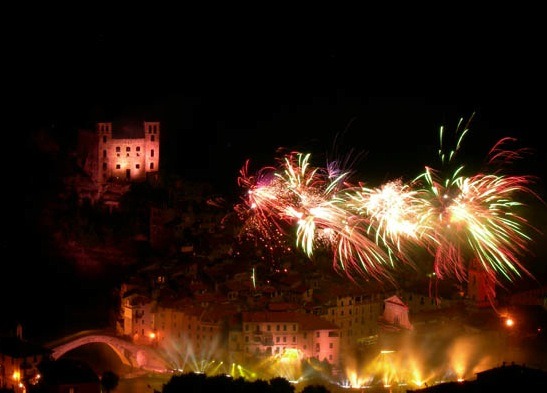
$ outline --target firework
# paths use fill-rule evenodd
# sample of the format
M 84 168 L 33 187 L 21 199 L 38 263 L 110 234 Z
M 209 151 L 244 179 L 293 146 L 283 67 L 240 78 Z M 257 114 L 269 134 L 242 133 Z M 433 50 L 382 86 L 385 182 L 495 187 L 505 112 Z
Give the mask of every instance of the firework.
M 433 257 L 433 270 L 439 278 L 454 276 L 460 280 L 465 280 L 469 260 L 477 261 L 491 281 L 498 282 L 501 277 L 510 280 L 523 274 L 530 274 L 521 261 L 532 238 L 527 233 L 532 227 L 521 213 L 526 205 L 518 199 L 530 195 L 539 198 L 532 190 L 533 176 L 503 175 L 503 169 L 523 155 L 524 150 L 510 150 L 505 147 L 513 138 L 503 138 L 490 150 L 484 170 L 466 177 L 464 165 L 457 165 L 456 158 L 464 136 L 470 128 L 461 119 L 456 130 L 456 147 L 447 153 L 443 146 L 444 128 L 440 129 L 441 142 L 439 151 L 441 169 L 425 166 L 425 171 L 407 184 L 400 179 L 390 181 L 377 187 L 367 187 L 363 181 L 353 185 L 349 179 L 351 170 L 343 170 L 332 161 L 324 168 L 311 165 L 310 154 L 291 152 L 278 159 L 278 166 L 262 168 L 256 175 L 248 175 L 248 162 L 240 172 L 239 185 L 247 189 L 243 202 L 235 207 L 245 222 L 244 228 L 262 233 L 262 238 L 271 240 L 276 237 L 293 234 L 296 246 L 311 258 L 318 248 L 328 248 L 332 253 L 334 267 L 352 277 L 356 274 L 373 277 L 380 280 L 389 277 L 398 264 L 412 262 L 411 251 L 417 247 L 425 250 Z

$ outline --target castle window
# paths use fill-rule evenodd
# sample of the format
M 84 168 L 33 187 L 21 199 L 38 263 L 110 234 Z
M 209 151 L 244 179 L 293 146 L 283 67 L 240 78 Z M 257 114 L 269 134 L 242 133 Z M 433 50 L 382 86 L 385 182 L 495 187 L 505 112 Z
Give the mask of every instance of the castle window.
M 155 140 L 155 136 L 153 135 L 151 135 L 150 139 L 153 143 Z
M 118 154 L 121 150 L 121 149 L 118 145 L 116 148 L 116 152 L 118 152 Z
M 102 164 L 104 165 L 101 167 L 103 167 L 103 171 L 106 171 L 107 169 L 107 163 L 106 162 Z
M 117 164 L 116 167 L 116 169 L 120 169 L 120 164 Z
M 128 147 L 130 146 L 126 147 L 126 152 L 130 152 L 130 147 Z
M 153 170 L 154 168 L 154 163 L 150 163 L 150 169 Z
M 140 152 L 140 146 L 137 146 L 136 149 L 137 152 Z
M 153 157 L 154 157 L 155 154 L 154 149 L 151 149 L 150 156 Z
M 103 150 L 103 158 L 106 158 L 107 156 L 107 151 L 105 150 Z
M 106 143 L 107 141 L 107 137 L 105 136 L 103 136 L 103 143 Z
M 136 164 L 136 169 L 140 169 L 140 164 Z

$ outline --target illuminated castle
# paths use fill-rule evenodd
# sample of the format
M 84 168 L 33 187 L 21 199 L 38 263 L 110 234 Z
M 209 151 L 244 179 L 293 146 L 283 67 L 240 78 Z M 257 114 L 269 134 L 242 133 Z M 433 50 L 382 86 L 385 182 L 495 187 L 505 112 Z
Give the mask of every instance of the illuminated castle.
M 143 127 L 123 128 L 114 135 L 111 121 L 97 123 L 98 145 L 98 162 L 95 179 L 101 184 L 111 180 L 119 180 L 132 182 L 139 181 L 144 181 L 149 173 L 157 173 L 159 169 L 160 147 L 160 123 L 144 121 Z
M 108 122 L 97 122 L 95 130 L 80 130 L 78 135 L 77 154 L 79 165 L 87 176 L 75 182 L 74 186 L 81 202 L 88 199 L 92 204 L 100 200 L 106 204 L 114 207 L 118 205 L 119 198 L 129 189 L 131 183 L 158 180 L 160 157 L 160 123 L 156 121 L 132 122 L 125 121 L 116 123 Z

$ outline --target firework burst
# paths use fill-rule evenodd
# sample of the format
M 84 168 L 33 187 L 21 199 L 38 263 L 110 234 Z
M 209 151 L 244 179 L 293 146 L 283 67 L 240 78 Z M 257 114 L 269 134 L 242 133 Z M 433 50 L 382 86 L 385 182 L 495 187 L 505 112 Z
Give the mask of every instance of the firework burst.
M 504 137 L 489 152 L 485 167 L 478 173 L 466 177 L 464 165 L 457 165 L 456 158 L 464 137 L 468 133 L 470 121 L 464 124 L 462 118 L 456 129 L 456 144 L 453 150 L 445 152 L 443 145 L 444 128 L 440 128 L 440 170 L 427 166 L 424 172 L 406 185 L 401 179 L 390 181 L 377 187 L 367 187 L 363 181 L 353 185 L 349 180 L 351 170 L 343 170 L 333 161 L 324 168 L 311 165 L 310 154 L 292 152 L 280 158 L 278 167 L 265 167 L 255 175 L 248 174 L 248 162 L 240 172 L 239 185 L 247 189 L 243 202 L 235 207 L 245 223 L 244 228 L 262 233 L 262 238 L 268 241 L 292 233 L 298 248 L 311 258 L 318 248 L 328 248 L 333 253 L 333 265 L 336 270 L 343 271 L 351 278 L 355 275 L 370 276 L 379 280 L 390 278 L 398 263 L 412 263 L 411 250 L 417 247 L 425 249 L 433 258 L 433 269 L 438 278 L 453 276 L 461 281 L 466 280 L 469 261 L 477 261 L 491 282 L 499 282 L 502 277 L 511 280 L 529 272 L 521 261 L 528 250 L 528 244 L 532 239 L 528 232 L 532 228 L 522 213 L 526 206 L 518 198 L 530 195 L 539 199 L 531 188 L 534 178 L 529 176 L 503 174 L 503 170 L 522 156 L 526 150 L 512 150 L 504 147 L 514 139 Z

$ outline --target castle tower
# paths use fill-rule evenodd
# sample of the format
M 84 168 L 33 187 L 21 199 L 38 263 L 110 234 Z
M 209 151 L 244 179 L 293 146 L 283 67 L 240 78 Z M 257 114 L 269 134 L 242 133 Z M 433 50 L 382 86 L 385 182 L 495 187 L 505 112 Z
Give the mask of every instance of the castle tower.
M 110 122 L 100 122 L 96 125 L 98 138 L 97 151 L 98 163 L 95 176 L 97 183 L 102 186 L 111 181 L 123 183 L 145 181 L 150 173 L 157 174 L 159 170 L 160 148 L 160 122 L 144 122 L 139 124 L 126 122 L 114 125 Z
M 160 126 L 160 122 L 148 122 L 144 121 L 144 134 L 145 152 L 146 150 L 145 159 L 145 167 L 146 172 L 158 172 L 159 168 Z
M 99 138 L 97 148 L 98 146 L 98 160 L 96 180 L 99 184 L 103 184 L 107 181 L 110 176 L 109 169 L 109 163 L 111 162 L 109 149 L 111 144 L 112 136 L 112 123 L 108 122 L 101 122 L 97 124 L 97 134 Z

